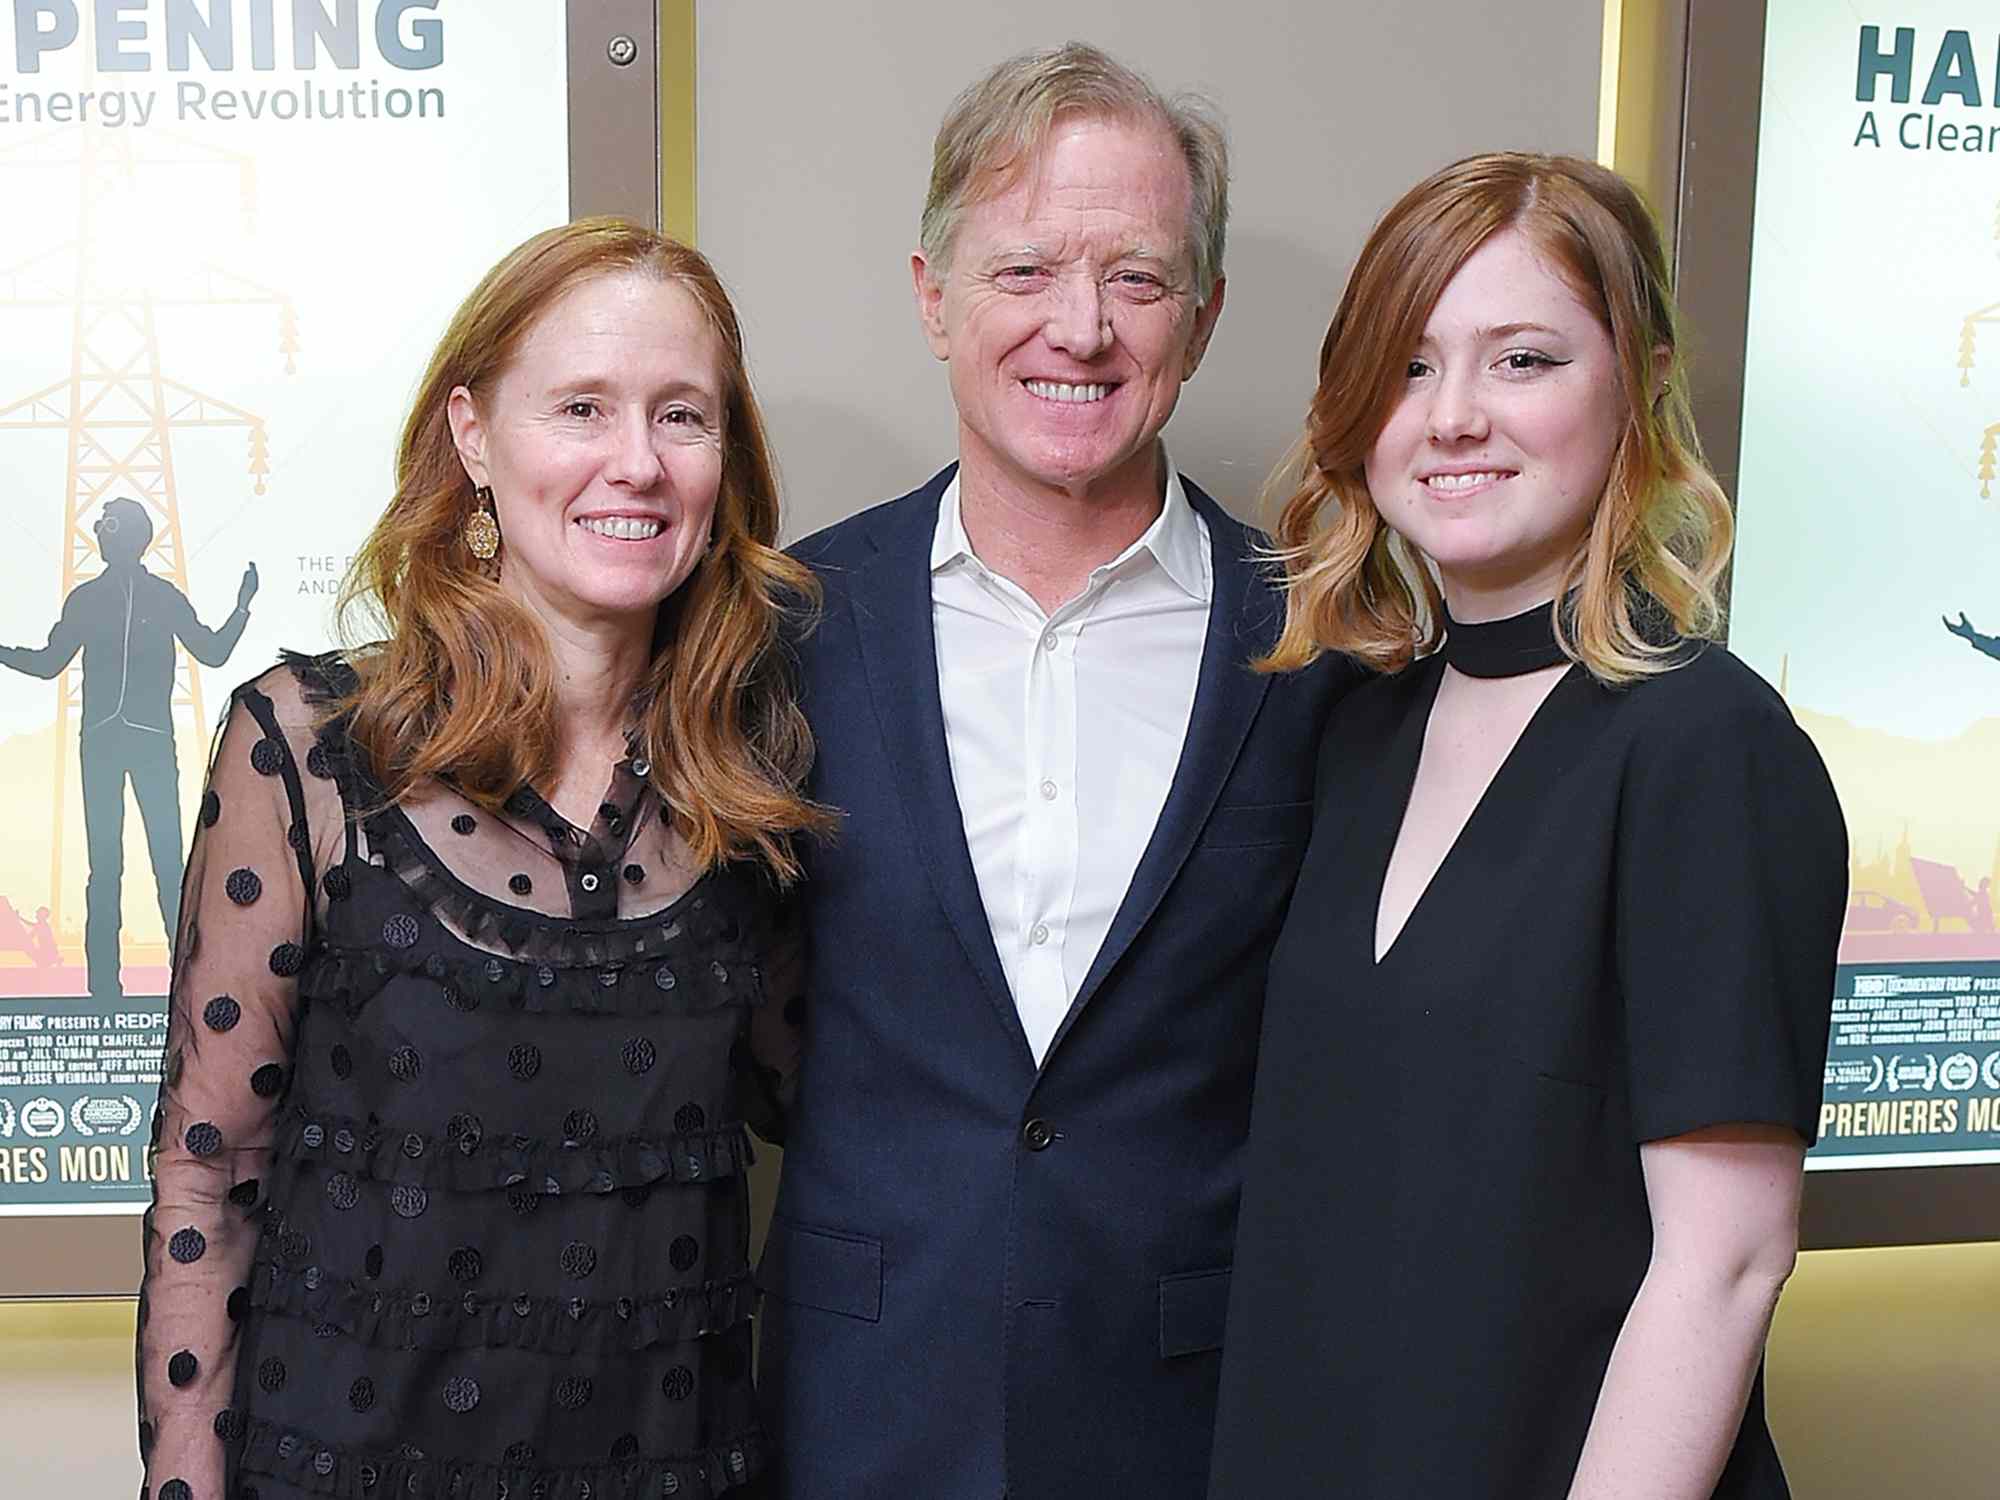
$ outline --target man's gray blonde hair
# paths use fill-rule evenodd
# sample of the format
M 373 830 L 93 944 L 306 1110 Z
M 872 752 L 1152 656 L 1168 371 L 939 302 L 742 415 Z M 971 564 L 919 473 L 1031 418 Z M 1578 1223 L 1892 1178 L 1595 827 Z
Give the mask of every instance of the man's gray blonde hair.
M 1003 62 L 960 94 L 946 115 L 935 139 L 931 177 L 921 219 L 920 244 L 934 277 L 946 274 L 961 216 L 969 204 L 1003 188 L 1041 150 L 1060 116 L 1072 115 L 1131 122 L 1157 122 L 1175 140 L 1187 168 L 1191 190 L 1187 238 L 1198 301 L 1205 305 L 1222 273 L 1228 211 L 1228 154 L 1224 131 L 1210 104 L 1194 95 L 1163 96 L 1145 77 L 1085 43 L 1071 42 L 1058 49 L 1020 54 Z

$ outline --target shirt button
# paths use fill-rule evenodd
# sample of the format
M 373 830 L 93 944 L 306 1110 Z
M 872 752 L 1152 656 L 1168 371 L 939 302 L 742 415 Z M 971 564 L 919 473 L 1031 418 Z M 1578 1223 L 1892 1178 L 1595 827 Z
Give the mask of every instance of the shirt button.
M 1030 1151 L 1039 1152 L 1045 1150 L 1055 1140 L 1055 1133 L 1050 1125 L 1043 1119 L 1038 1117 L 1030 1120 L 1022 1127 L 1022 1142 Z
M 595 892 L 599 887 L 599 877 L 593 873 L 585 873 L 580 879 L 579 883 L 584 892 Z
M 1031 943 L 1037 946 L 1046 944 L 1049 938 L 1049 930 L 1045 923 L 1036 923 L 1029 934 Z
M 635 776 L 642 779 L 649 776 L 651 768 L 649 760 L 639 759 L 632 764 L 632 770 Z
M 1058 794 L 1058 788 L 1054 780 L 1044 780 L 1040 783 L 1039 792 L 1044 801 L 1054 801 Z
M 1058 635 L 1053 631 L 1045 633 L 1041 640 L 1042 647 L 1045 651 L 1054 652 L 1059 644 Z

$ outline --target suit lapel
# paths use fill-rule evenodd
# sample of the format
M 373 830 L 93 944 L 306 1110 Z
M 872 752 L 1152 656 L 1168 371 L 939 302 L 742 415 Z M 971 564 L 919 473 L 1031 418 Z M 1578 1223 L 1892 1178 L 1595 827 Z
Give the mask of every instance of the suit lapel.
M 1032 1057 L 995 948 L 966 840 L 947 748 L 937 667 L 929 562 L 939 499 L 954 470 L 949 468 L 892 508 L 876 538 L 878 553 L 858 569 L 849 595 L 862 657 L 890 771 L 899 787 L 917 847 L 940 905 L 1006 1030 L 1018 1039 L 1023 1054 Z
M 1107 935 L 1045 1057 L 1044 1071 L 1079 1015 L 1151 917 L 1189 855 L 1231 771 L 1268 688 L 1270 676 L 1252 671 L 1248 663 L 1274 643 L 1283 605 L 1262 581 L 1259 564 L 1249 555 L 1250 535 L 1183 475 L 1187 496 L 1208 525 L 1213 571 L 1213 593 L 1196 691 L 1182 753 L 1161 814 Z

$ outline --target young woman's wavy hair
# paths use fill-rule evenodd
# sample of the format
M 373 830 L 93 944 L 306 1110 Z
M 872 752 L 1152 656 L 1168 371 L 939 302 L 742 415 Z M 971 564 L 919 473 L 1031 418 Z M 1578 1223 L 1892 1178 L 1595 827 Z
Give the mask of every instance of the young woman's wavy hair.
M 762 418 L 749 386 L 737 314 L 709 262 L 696 251 L 622 220 L 592 217 L 537 234 L 500 260 L 458 309 L 430 361 L 405 424 L 397 456 L 395 493 L 343 580 L 338 606 L 345 638 L 379 640 L 350 652 L 359 685 L 342 705 L 391 802 L 408 797 L 427 776 L 446 775 L 470 799 L 495 809 L 523 784 L 545 782 L 556 770 L 558 701 L 555 663 L 542 625 L 500 583 L 500 560 L 482 563 L 466 547 L 464 529 L 477 504 L 446 419 L 450 393 L 462 385 L 482 404 L 538 319 L 567 293 L 592 278 L 635 272 L 684 289 L 711 323 L 723 348 L 723 461 L 711 549 L 658 613 L 653 658 L 635 702 L 639 742 L 653 782 L 699 861 L 758 857 L 781 883 L 797 878 L 796 834 L 830 832 L 834 815 L 804 799 L 800 789 L 814 753 L 810 731 L 795 698 L 781 626 L 817 606 L 818 588 L 809 571 L 777 549 L 778 489 Z
M 1273 481 L 1283 500 L 1274 545 L 1285 572 L 1288 614 L 1280 641 L 1261 665 L 1270 670 L 1296 670 L 1332 649 L 1380 670 L 1398 670 L 1442 641 L 1444 609 L 1428 560 L 1382 520 L 1365 482 L 1365 461 L 1404 390 L 1408 362 L 1444 289 L 1465 261 L 1496 232 L 1518 227 L 1608 330 L 1614 344 L 1625 418 L 1602 497 L 1551 606 L 1562 648 L 1603 683 L 1622 684 L 1672 667 L 1677 640 L 1718 635 L 1724 614 L 1719 589 L 1734 532 L 1730 505 L 1703 460 L 1690 409 L 1666 258 L 1656 226 L 1636 191 L 1611 170 L 1571 157 L 1506 152 L 1471 156 L 1410 189 L 1376 226 L 1364 244 L 1322 348 L 1319 379 L 1302 438 Z

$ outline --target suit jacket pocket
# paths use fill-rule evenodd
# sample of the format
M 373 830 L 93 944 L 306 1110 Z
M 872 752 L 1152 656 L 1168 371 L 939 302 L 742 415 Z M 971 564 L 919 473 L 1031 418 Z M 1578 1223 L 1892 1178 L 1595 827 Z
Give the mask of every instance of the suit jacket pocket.
M 882 1250 L 878 1240 L 836 1231 L 815 1228 L 774 1216 L 757 1274 L 759 1288 L 785 1302 L 876 1323 L 881 1318 Z
M 1313 804 L 1309 801 L 1217 806 L 1212 810 L 1199 840 L 1202 848 L 1248 848 L 1293 845 L 1303 846 L 1311 831 Z
M 1231 1267 L 1162 1276 L 1159 1282 L 1160 1316 L 1160 1353 L 1166 1359 L 1216 1350 L 1222 1348 L 1231 1281 Z

